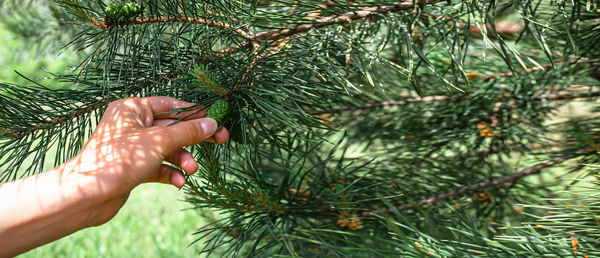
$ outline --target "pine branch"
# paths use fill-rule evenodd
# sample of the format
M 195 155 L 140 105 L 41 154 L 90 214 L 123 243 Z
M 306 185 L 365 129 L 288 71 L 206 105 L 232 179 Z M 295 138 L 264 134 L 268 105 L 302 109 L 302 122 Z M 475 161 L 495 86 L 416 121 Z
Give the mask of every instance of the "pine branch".
M 310 112 L 311 115 L 317 115 L 328 114 L 346 111 L 353 111 L 369 109 L 373 108 L 386 107 L 397 106 L 416 103 L 421 103 L 441 101 L 454 100 L 464 98 L 470 95 L 462 95 L 454 98 L 449 96 L 443 95 L 439 95 L 437 96 L 428 96 L 421 98 L 411 98 L 403 100 L 394 100 L 379 102 L 368 103 L 364 105 L 360 106 L 346 106 L 335 109 L 328 111 Z M 542 95 L 535 98 L 537 100 L 544 100 L 548 101 L 555 100 L 570 100 L 584 98 L 592 98 L 600 96 L 600 92 L 591 92 L 593 93 L 571 94 L 569 93 Z
M 282 29 L 278 29 L 259 33 L 252 39 L 257 40 L 271 40 L 309 31 L 309 30 L 321 28 L 329 26 L 367 18 L 376 14 L 385 14 L 413 9 L 416 1 L 404 1 L 391 5 L 380 6 L 364 8 L 359 10 L 316 19 L 315 23 L 307 24 L 301 24 L 288 26 L 288 28 Z M 443 2 L 440 0 L 424 2 L 423 4 L 434 4 L 438 2 Z
M 254 47 L 253 41 L 267 41 L 290 36 L 310 31 L 310 30 L 367 18 L 377 14 L 386 14 L 409 10 L 415 8 L 415 1 L 404 1 L 391 5 L 378 6 L 363 8 L 358 10 L 320 18 L 316 19 L 314 23 L 289 25 L 284 29 L 275 29 L 259 33 L 255 35 L 250 31 L 246 32 L 240 29 L 236 29 L 233 31 L 248 39 L 239 47 L 231 47 L 221 52 L 227 55 L 237 53 L 243 48 Z M 99 21 L 93 18 L 89 19 L 91 24 L 103 30 L 110 28 L 114 25 L 125 26 L 140 24 L 146 24 L 170 22 L 195 23 L 204 24 L 213 27 L 217 27 L 225 29 L 234 29 L 232 25 L 222 22 L 199 18 L 194 18 L 183 15 L 179 17 L 173 16 L 142 18 L 138 18 L 131 20 L 121 21 L 117 23 L 113 23 L 106 21 Z M 434 0 L 423 3 L 416 3 L 419 5 L 432 5 L 445 0 Z
M 435 0 L 431 1 L 427 1 L 424 3 L 419 3 L 419 1 L 404 1 L 391 5 L 377 6 L 360 9 L 356 11 L 347 12 L 335 15 L 315 19 L 314 23 L 309 23 L 288 25 L 286 29 L 275 29 L 258 33 L 244 42 L 239 46 L 231 47 L 221 52 L 228 55 L 236 53 L 245 48 L 249 48 L 253 46 L 252 42 L 257 40 L 260 41 L 268 41 L 291 36 L 294 35 L 307 32 L 313 29 L 317 29 L 348 22 L 367 18 L 379 14 L 386 14 L 404 11 L 413 9 L 417 5 L 432 5 L 441 2 L 447 2 L 444 0 Z
M 398 100 L 370 103 L 360 106 L 348 106 L 339 108 L 331 111 L 313 112 L 309 113 L 312 115 L 317 115 L 347 111 L 352 111 L 383 107 L 388 107 L 408 104 L 417 103 L 452 100 L 451 96 L 440 95 L 438 96 L 429 96 L 421 98 L 414 98 L 403 100 Z M 102 107 L 119 98 L 118 96 L 107 97 L 106 101 L 90 106 L 78 111 L 67 117 L 54 118 L 46 123 L 34 125 L 36 128 L 51 126 L 59 124 L 71 119 L 84 115 L 94 110 Z M 589 94 L 553 94 L 536 97 L 539 100 L 568 100 L 584 98 L 600 97 L 600 92 L 594 92 Z M 16 132 L 12 135 L 16 136 L 27 133 L 33 132 L 40 129 L 32 129 L 24 132 Z M 140 89 L 150 86 L 152 84 L 146 84 L 137 88 Z M 463 99 L 464 96 L 458 97 Z M 165 75 L 161 75 L 162 78 Z
M 111 102 L 119 99 L 124 96 L 117 94 L 112 94 L 114 95 L 108 96 L 101 102 L 86 107 L 71 114 L 67 116 L 57 117 L 51 119 L 46 122 L 32 125 L 33 128 L 23 131 L 13 132 L 11 133 L 12 130 L 0 128 L 2 130 L 15 136 L 26 134 L 33 133 L 40 130 L 45 127 L 53 127 L 66 122 L 73 119 L 83 116 L 93 111 L 103 107 L 107 105 Z M 142 89 L 147 88 L 153 85 L 152 81 L 148 81 L 148 82 L 140 84 L 136 87 L 132 88 L 131 91 L 136 91 Z
M 117 25 L 122 27 L 126 26 L 142 24 L 164 23 L 168 22 L 173 23 L 177 22 L 186 23 L 193 23 L 204 24 L 208 26 L 221 28 L 229 30 L 235 28 L 231 25 L 223 22 L 210 20 L 208 19 L 188 17 L 184 15 L 178 17 L 174 16 L 156 17 L 142 18 L 138 18 L 131 20 L 122 21 L 115 23 L 104 21 L 100 22 L 92 18 L 92 24 L 97 27 L 103 30 L 111 28 L 113 26 Z M 240 29 L 234 29 L 235 32 L 246 38 L 252 38 L 252 35 Z
M 437 96 L 429 96 L 421 98 L 414 98 L 403 100 L 395 100 L 371 103 L 366 104 L 362 106 L 346 106 L 329 111 L 313 112 L 309 113 L 312 115 L 318 115 L 334 113 L 346 111 L 354 111 L 375 108 L 396 106 L 417 103 L 419 103 L 452 100 L 451 96 L 442 95 Z M 117 96 L 110 96 L 104 101 L 85 108 L 76 112 L 69 116 L 55 118 L 45 123 L 34 125 L 36 128 L 21 132 L 14 132 L 13 135 L 16 136 L 37 131 L 42 127 L 54 126 L 75 118 L 79 117 L 104 106 L 113 101 L 120 98 Z M 536 97 L 536 99 L 549 101 L 554 100 L 570 100 L 584 98 L 592 98 L 600 96 L 600 92 L 594 92 L 587 94 L 571 94 L 567 93 L 559 94 L 553 94 Z M 136 89 L 141 89 L 146 88 L 152 85 L 150 82 L 136 87 Z M 463 98 L 469 95 L 466 95 L 455 98 Z M 164 78 L 165 74 L 159 76 Z M 5 131 L 10 132 L 10 129 Z M 252 62 L 255 63 L 256 60 Z
M 11 133 L 14 137 L 21 135 L 31 133 L 40 130 L 41 127 L 55 126 L 69 120 L 82 116 L 86 114 L 102 107 L 115 100 L 119 98 L 115 96 L 116 97 L 111 97 L 104 101 L 94 105 L 89 106 L 72 114 L 68 116 L 60 117 L 56 117 L 52 119 L 45 123 L 37 124 L 33 125 L 35 128 L 24 131 L 15 132 Z M 10 134 L 11 130 L 5 129 L 0 128 L 0 131 L 4 131 Z
M 496 179 L 462 187 L 462 188 L 457 189 L 436 195 L 419 201 L 415 203 L 408 203 L 392 208 L 376 211 L 367 211 L 360 214 L 360 217 L 369 217 L 384 213 L 390 213 L 396 210 L 403 210 L 412 209 L 418 206 L 430 205 L 439 201 L 445 200 L 455 196 L 466 194 L 468 192 L 486 188 L 492 186 L 496 186 L 508 183 L 514 185 L 517 181 L 526 176 L 540 173 L 544 169 L 564 162 L 568 160 L 595 152 L 585 149 L 571 154 L 555 158 L 524 169 L 520 171 L 507 176 L 501 177 Z
M 452 99 L 450 96 L 442 95 L 437 96 L 428 96 L 421 98 L 411 98 L 403 100 L 393 100 L 380 102 L 368 103 L 364 105 L 360 106 L 347 106 L 338 108 L 330 111 L 312 112 L 309 114 L 313 115 L 317 115 L 333 113 L 341 112 L 346 111 L 352 111 L 383 107 L 388 107 L 395 106 L 404 105 L 412 103 L 419 103 L 440 101 L 444 101 Z

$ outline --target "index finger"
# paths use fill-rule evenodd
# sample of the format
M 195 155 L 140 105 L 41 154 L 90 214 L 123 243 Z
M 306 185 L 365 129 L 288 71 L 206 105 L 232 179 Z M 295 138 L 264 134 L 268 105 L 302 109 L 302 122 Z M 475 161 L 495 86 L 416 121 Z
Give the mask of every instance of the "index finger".
M 200 105 L 193 103 L 179 100 L 171 97 L 161 96 L 154 97 L 150 97 L 146 98 L 152 110 L 155 119 L 181 119 L 188 120 L 200 118 L 205 117 L 206 113 L 206 108 Z M 177 109 L 184 109 L 187 108 L 191 110 L 186 111 L 182 111 L 178 112 Z

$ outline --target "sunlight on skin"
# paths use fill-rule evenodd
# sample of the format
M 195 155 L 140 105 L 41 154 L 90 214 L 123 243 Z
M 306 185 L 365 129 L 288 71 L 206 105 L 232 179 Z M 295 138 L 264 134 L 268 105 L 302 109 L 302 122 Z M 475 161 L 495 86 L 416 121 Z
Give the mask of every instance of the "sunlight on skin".
M 161 114 L 175 109 L 188 107 L 194 104 L 167 97 L 151 97 L 149 98 L 129 98 L 116 101 L 110 104 L 96 129 L 79 154 L 62 165 L 43 173 L 0 185 L 0 198 L 2 202 L 0 209 L 0 239 L 11 239 L 11 241 L 0 241 L 0 257 L 13 256 L 62 237 L 84 228 L 104 224 L 112 218 L 125 203 L 132 189 L 145 182 L 156 182 L 170 184 L 180 188 L 185 184 L 184 172 L 190 175 L 197 171 L 198 165 L 191 154 L 182 147 L 198 144 L 203 141 L 218 143 L 224 143 L 229 139 L 229 132 L 224 128 L 215 133 L 218 125 L 213 118 L 204 118 L 206 110 Z M 182 168 L 183 172 L 163 163 L 163 160 Z M 180 119 L 186 120 L 170 125 Z

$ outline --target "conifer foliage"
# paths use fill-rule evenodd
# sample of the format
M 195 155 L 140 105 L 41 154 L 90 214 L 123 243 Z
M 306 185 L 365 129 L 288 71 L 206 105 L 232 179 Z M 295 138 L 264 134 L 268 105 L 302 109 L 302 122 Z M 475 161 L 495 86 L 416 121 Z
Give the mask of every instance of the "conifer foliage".
M 50 91 L 42 81 L 31 79 L 31 85 L 1 84 L 0 89 L 0 178 L 3 182 L 42 171 L 44 164 L 60 164 L 76 154 L 88 138 L 107 104 L 122 97 L 166 95 L 199 104 L 188 109 L 204 110 L 230 130 L 232 140 L 224 145 L 205 143 L 190 148 L 202 166 L 186 183 L 186 200 L 210 223 L 194 232 L 205 253 L 233 256 L 421 256 L 490 256 L 495 257 L 550 256 L 600 256 L 600 186 L 598 173 L 600 125 L 596 98 L 600 95 L 600 4 L 590 0 L 411 1 L 245 0 L 207 1 L 155 0 L 127 1 L 56 0 L 39 4 L 60 7 L 53 16 L 55 31 L 71 36 L 65 47 L 87 54 L 73 71 L 51 76 L 71 87 Z M 567 106 L 578 107 L 577 116 L 560 116 Z M 10 13 L 2 13 L 3 21 L 12 26 Z M 49 151 L 57 154 L 55 160 L 47 160 Z

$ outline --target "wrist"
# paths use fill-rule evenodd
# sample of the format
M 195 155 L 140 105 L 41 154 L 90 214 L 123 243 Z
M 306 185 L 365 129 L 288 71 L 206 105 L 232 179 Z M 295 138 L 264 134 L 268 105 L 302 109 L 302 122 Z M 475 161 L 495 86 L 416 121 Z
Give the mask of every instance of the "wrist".
M 73 222 L 82 228 L 85 227 L 93 226 L 93 209 L 101 203 L 103 198 L 95 188 L 97 187 L 94 183 L 94 179 L 90 176 L 78 173 L 77 169 L 78 167 L 75 160 L 70 160 L 53 169 L 39 175 L 43 177 L 49 182 L 37 185 L 55 185 L 60 189 L 55 191 L 49 191 L 61 196 L 62 195 L 60 209 L 62 212 L 67 211 L 68 214 L 77 214 Z
M 90 164 L 98 164 L 95 162 L 85 162 L 79 155 L 70 160 L 55 169 L 65 183 L 67 181 L 72 195 L 78 197 L 72 199 L 72 204 L 80 208 L 81 215 L 85 217 L 85 227 L 97 226 L 105 223 L 113 217 L 127 199 L 129 192 L 127 189 L 115 189 L 120 184 L 115 184 L 113 174 L 105 167 L 97 167 L 99 166 L 90 167 Z
M 60 177 L 64 180 L 70 183 L 71 186 L 76 186 L 78 195 L 88 203 L 92 207 L 97 206 L 106 201 L 115 198 L 118 194 L 116 190 L 110 188 L 115 186 L 108 181 L 112 173 L 107 170 L 106 166 L 100 166 L 101 162 L 85 157 L 79 155 L 53 169 L 60 174 Z

